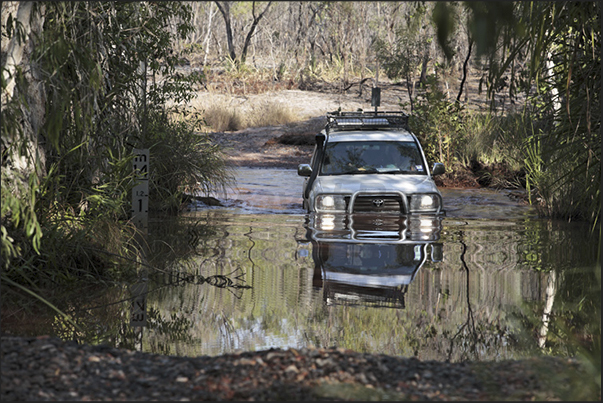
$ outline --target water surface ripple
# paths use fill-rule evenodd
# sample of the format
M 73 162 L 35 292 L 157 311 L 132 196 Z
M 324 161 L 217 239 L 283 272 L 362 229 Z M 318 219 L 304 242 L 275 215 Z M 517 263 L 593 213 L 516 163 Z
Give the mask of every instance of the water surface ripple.
M 224 195 L 214 195 L 223 205 L 210 207 L 199 202 L 179 217 L 150 219 L 146 263 L 148 280 L 142 285 L 124 284 L 95 297 L 81 295 L 68 303 L 84 333 L 69 332 L 69 325 L 57 317 L 52 326 L 55 334 L 92 343 L 104 342 L 154 353 L 188 356 L 216 355 L 245 350 L 338 346 L 358 351 L 444 361 L 515 359 L 537 355 L 547 346 L 552 318 L 570 316 L 574 322 L 598 315 L 583 301 L 600 300 L 600 286 L 592 270 L 599 245 L 593 244 L 584 225 L 538 219 L 533 209 L 514 200 L 505 192 L 470 189 L 442 189 L 446 217 L 321 217 L 305 214 L 301 207 L 302 180 L 294 170 L 241 168 L 236 171 L 237 184 Z M 554 346 L 570 351 L 560 337 Z M 144 314 L 145 323 L 133 321 L 136 314 Z

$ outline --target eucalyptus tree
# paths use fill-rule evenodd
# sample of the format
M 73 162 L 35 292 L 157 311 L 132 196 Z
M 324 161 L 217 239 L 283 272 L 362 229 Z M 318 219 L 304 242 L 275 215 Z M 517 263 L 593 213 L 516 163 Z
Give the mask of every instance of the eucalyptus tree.
M 409 5 L 403 17 L 403 23 L 397 27 L 393 41 L 389 42 L 381 38 L 377 38 L 376 42 L 377 56 L 385 72 L 390 79 L 396 79 L 403 78 L 406 82 L 410 105 L 410 113 L 414 110 L 415 84 L 418 69 L 421 65 L 421 77 L 425 76 L 424 70 L 430 57 L 429 52 L 433 30 L 429 21 L 428 14 L 430 6 L 417 2 Z
M 8 266 L 10 259 L 25 250 L 39 251 L 42 233 L 35 209 L 40 176 L 45 173 L 45 156 L 43 144 L 38 134 L 44 118 L 43 95 L 39 83 L 39 78 L 34 69 L 23 68 L 32 57 L 34 37 L 40 34 L 44 19 L 44 5 L 33 2 L 2 2 L 2 106 L 1 135 L 2 158 L 1 229 L 2 245 L 1 252 L 2 268 Z M 19 244 L 22 237 L 30 240 L 25 247 Z M 32 85 L 23 85 L 28 81 Z
M 266 3 L 264 2 L 251 2 L 251 23 L 245 36 L 240 55 L 237 57 L 232 17 L 233 13 L 233 8 L 239 8 L 238 13 L 241 13 L 242 9 L 249 8 L 249 2 L 242 2 L 222 1 L 224 2 L 214 1 L 223 17 L 225 25 L 229 55 L 232 61 L 238 64 L 245 64 L 249 47 L 253 36 L 257 28 L 259 23 L 268 11 L 272 2 L 268 2 L 263 7 L 259 7 L 260 3 Z M 256 10 L 256 5 L 260 9 Z
M 185 122 L 174 122 L 170 102 L 177 106 L 191 99 L 193 86 L 201 77 L 194 74 L 185 76 L 176 70 L 179 58 L 173 47 L 174 42 L 185 38 L 192 31 L 190 5 L 179 2 L 35 2 L 29 8 L 31 26 L 40 27 L 29 31 L 16 12 L 2 21 L 7 40 L 27 43 L 29 52 L 15 67 L 3 62 L 2 94 L 15 82 L 13 98 L 3 97 L 2 146 L 2 275 L 25 278 L 33 284 L 42 275 L 67 278 L 77 272 L 95 277 L 113 264 L 110 257 L 124 253 L 122 242 L 124 225 L 129 217 L 129 189 L 133 186 L 130 160 L 133 148 L 150 148 L 156 162 L 151 173 L 151 188 L 158 207 L 180 204 L 176 192 L 199 182 L 204 190 L 227 180 L 223 162 L 214 147 Z M 25 156 L 37 168 L 29 181 L 30 187 L 20 193 L 11 190 L 19 187 L 14 175 L 3 175 Z M 37 147 L 36 153 L 25 153 L 33 142 Z M 98 256 L 91 250 L 102 250 Z M 19 10 L 28 3 L 19 3 Z

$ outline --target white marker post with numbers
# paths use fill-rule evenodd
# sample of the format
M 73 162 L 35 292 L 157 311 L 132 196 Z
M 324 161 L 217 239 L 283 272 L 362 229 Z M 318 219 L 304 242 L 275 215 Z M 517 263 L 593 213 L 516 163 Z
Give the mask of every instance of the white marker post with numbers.
M 148 226 L 148 209 L 149 187 L 148 183 L 149 177 L 149 149 L 134 149 L 133 169 L 136 177 L 136 183 L 132 190 L 132 219 L 134 223 L 140 231 L 146 234 Z
M 149 149 L 134 149 L 133 168 L 136 182 L 132 190 L 132 220 L 140 232 L 136 236 L 143 239 L 148 231 L 148 213 L 149 191 Z M 141 280 L 130 287 L 132 298 L 130 310 L 131 311 L 130 324 L 132 327 L 139 328 L 140 348 L 142 351 L 142 345 L 143 329 L 147 324 L 147 309 L 146 304 L 148 287 L 146 269 L 142 263 L 140 269 Z M 147 243 L 139 238 L 139 244 L 141 245 L 140 258 L 143 264 L 146 260 L 146 251 L 144 246 Z

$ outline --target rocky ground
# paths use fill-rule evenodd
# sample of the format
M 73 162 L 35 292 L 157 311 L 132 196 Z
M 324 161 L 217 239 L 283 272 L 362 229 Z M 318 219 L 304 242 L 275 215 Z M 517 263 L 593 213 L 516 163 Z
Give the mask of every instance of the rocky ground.
M 584 389 L 577 390 L 576 379 L 584 379 L 585 373 L 576 360 L 546 357 L 491 363 L 446 363 L 380 355 L 363 354 L 343 349 L 277 349 L 211 357 L 181 357 L 150 354 L 103 346 L 80 345 L 48 337 L 24 338 L 3 336 L 1 340 L 1 401 L 20 401 L 59 400 L 63 401 L 118 400 L 134 401 L 140 400 L 179 401 L 199 400 L 220 401 L 273 400 L 314 401 L 318 400 L 369 401 L 387 400 L 402 401 L 490 401 L 507 400 L 534 401 L 595 399 Z

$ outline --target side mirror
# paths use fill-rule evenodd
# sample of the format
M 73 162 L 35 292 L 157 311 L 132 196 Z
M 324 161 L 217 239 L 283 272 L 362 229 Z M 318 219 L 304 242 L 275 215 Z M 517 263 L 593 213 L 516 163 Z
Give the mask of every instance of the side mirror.
M 440 175 L 444 173 L 445 173 L 445 168 L 443 164 L 441 163 L 434 163 L 432 170 L 432 176 Z
M 308 177 L 310 176 L 312 172 L 312 168 L 311 167 L 309 164 L 299 164 L 297 170 L 297 172 L 299 176 Z

